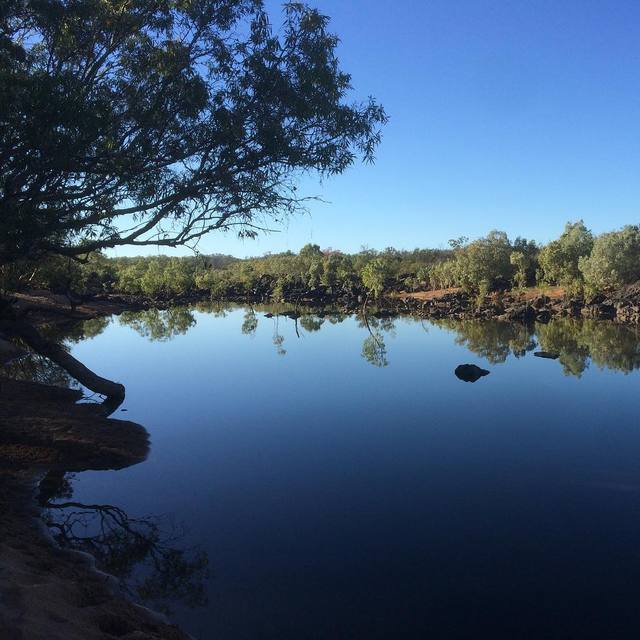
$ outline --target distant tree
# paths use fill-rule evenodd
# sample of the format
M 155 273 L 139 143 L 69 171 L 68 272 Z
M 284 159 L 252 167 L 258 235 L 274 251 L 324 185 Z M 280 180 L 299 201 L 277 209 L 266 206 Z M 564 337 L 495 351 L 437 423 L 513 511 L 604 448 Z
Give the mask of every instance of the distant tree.
M 149 296 L 156 296 L 163 292 L 165 288 L 164 269 L 162 264 L 158 259 L 154 259 L 148 262 L 147 268 L 140 281 L 140 286 L 143 293 Z
M 579 260 L 579 268 L 584 278 L 586 290 L 590 293 L 611 289 L 640 280 L 640 226 L 634 225 L 629 225 L 618 231 L 602 234 L 595 239 L 592 250 L 589 256 L 582 256 Z
M 511 260 L 512 246 L 505 232 L 493 230 L 485 237 L 477 240 L 463 247 L 461 246 L 456 249 L 455 255 L 457 274 L 457 278 L 461 286 L 467 290 L 485 294 L 492 289 L 506 286 L 511 281 L 513 270 Z
M 309 243 L 302 247 L 298 254 L 300 258 L 306 261 L 311 261 L 315 259 L 320 259 L 324 257 L 324 255 L 319 246 L 320 245 Z
M 390 273 L 389 263 L 387 259 L 378 257 L 367 263 L 362 270 L 361 275 L 362 283 L 367 290 L 374 298 L 378 298 L 383 292 L 387 284 Z
M 540 279 L 547 284 L 555 284 L 567 287 L 571 290 L 580 290 L 583 280 L 579 265 L 580 258 L 588 256 L 591 252 L 593 245 L 593 236 L 581 220 L 574 223 L 567 223 L 563 232 L 560 237 L 542 248 L 539 254 L 540 272 Z
M 536 273 L 538 266 L 538 255 L 540 250 L 535 241 L 527 240 L 518 236 L 513 243 L 513 251 L 509 259 L 516 270 L 513 275 L 515 287 L 524 287 L 535 284 Z

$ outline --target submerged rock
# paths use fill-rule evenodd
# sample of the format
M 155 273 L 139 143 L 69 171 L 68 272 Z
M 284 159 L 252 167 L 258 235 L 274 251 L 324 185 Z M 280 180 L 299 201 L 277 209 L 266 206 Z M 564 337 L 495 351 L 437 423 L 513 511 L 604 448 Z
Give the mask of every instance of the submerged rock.
M 454 372 L 457 378 L 466 382 L 475 382 L 490 373 L 489 371 L 481 368 L 473 364 L 462 364 L 457 366 Z

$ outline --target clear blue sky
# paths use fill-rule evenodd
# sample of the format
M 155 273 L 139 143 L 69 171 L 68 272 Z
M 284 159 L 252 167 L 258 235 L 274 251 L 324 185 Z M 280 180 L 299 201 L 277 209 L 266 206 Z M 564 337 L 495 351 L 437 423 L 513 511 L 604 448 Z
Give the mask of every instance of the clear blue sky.
M 299 248 L 308 242 L 352 252 L 361 248 L 445 246 L 448 239 L 462 235 L 477 237 L 494 228 L 545 242 L 558 235 L 566 221 L 581 218 L 596 232 L 640 221 L 640 8 L 639 0 L 314 0 L 312 4 L 331 17 L 332 30 L 342 38 L 339 53 L 343 68 L 352 74 L 356 96 L 375 95 L 391 115 L 374 166 L 357 166 L 323 184 L 306 179 L 301 189 L 331 202 L 311 206 L 311 215 L 293 219 L 281 232 L 252 241 L 239 241 L 232 234 L 212 235 L 199 246 L 201 251 L 230 253 L 241 256 Z M 268 1 L 276 23 L 279 3 Z

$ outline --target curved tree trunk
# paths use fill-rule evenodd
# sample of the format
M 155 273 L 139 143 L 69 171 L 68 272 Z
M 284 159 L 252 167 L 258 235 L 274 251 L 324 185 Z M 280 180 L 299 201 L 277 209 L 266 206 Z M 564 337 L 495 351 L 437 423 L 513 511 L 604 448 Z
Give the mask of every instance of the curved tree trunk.
M 31 325 L 17 316 L 10 309 L 6 308 L 0 311 L 0 327 L 11 334 L 20 338 L 35 351 L 43 355 L 64 369 L 75 379 L 90 390 L 105 396 L 111 400 L 122 401 L 125 395 L 125 387 L 121 384 L 112 381 L 97 375 L 67 352 L 62 346 L 45 338 Z

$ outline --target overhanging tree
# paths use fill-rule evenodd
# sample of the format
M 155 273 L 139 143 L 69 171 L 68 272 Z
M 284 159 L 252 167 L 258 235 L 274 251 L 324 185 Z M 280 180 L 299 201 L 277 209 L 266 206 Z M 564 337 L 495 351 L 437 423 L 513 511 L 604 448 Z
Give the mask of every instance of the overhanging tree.
M 335 50 L 338 38 L 327 31 L 327 18 L 299 3 L 285 4 L 283 27 L 275 33 L 259 0 L 8 0 L 1 16 L 0 106 L 2 259 L 48 252 L 75 255 L 122 244 L 175 246 L 192 242 L 211 230 L 235 228 L 250 236 L 267 216 L 278 218 L 301 207 L 295 188 L 295 175 L 301 171 L 316 170 L 324 174 L 341 173 L 359 155 L 371 161 L 385 113 L 372 99 L 363 104 L 347 103 L 351 78 L 339 69 Z
M 328 18 L 300 3 L 285 3 L 281 28 L 273 29 L 261 0 L 5 0 L 0 7 L 0 265 L 54 254 L 79 258 L 93 251 L 124 245 L 190 246 L 212 230 L 234 230 L 247 237 L 305 206 L 295 187 L 299 174 L 312 171 L 325 175 L 340 174 L 359 157 L 371 162 L 387 115 L 373 99 L 360 103 L 350 102 L 350 76 L 340 69 L 336 55 L 337 37 L 328 31 Z

